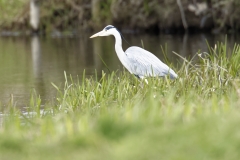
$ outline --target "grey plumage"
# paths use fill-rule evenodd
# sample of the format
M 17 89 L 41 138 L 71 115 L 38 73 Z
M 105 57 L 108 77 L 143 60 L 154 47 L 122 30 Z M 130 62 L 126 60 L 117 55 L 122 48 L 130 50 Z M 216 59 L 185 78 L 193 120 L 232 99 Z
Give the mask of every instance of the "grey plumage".
M 141 78 L 148 77 L 158 77 L 156 76 L 162 77 L 168 75 L 169 75 L 171 79 L 173 79 L 177 77 L 177 74 L 170 68 L 160 60 L 153 54 L 146 50 L 142 49 L 143 48 L 133 46 L 133 47 L 128 48 L 125 52 L 128 58 L 130 63 L 128 63 L 130 69 L 129 69 L 131 73 L 137 75 Z

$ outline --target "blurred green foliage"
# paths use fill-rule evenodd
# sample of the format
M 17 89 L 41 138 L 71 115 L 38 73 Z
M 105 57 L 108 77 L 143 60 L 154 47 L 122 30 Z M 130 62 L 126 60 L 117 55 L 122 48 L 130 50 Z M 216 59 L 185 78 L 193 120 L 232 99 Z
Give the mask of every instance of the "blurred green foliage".
M 28 0 L 0 0 L 0 26 L 11 26 L 11 23 L 14 21 L 18 20 L 19 17 L 20 19 L 20 15 L 19 15 L 26 6 L 26 2 L 27 4 Z
M 85 30 L 94 29 L 98 29 L 108 24 L 117 24 L 120 28 L 137 29 L 149 29 L 156 28 L 160 30 L 179 29 L 183 28 L 183 20 L 180 11 L 180 9 L 175 0 L 165 0 L 161 1 L 153 0 L 142 0 L 126 2 L 119 0 L 94 0 L 90 1 L 84 0 L 52 0 L 50 1 L 44 0 L 40 2 L 41 8 L 41 17 L 40 29 L 47 32 L 55 30 L 59 30 L 63 31 L 80 29 Z M 199 1 L 195 1 L 181 0 L 182 8 L 185 14 L 186 23 L 188 24 L 189 28 L 204 29 L 218 33 L 222 31 L 227 31 L 232 32 L 239 29 L 239 19 L 240 7 L 239 0 L 221 0 Z M 29 0 L 0 0 L 0 24 L 1 28 L 14 29 L 29 29 Z

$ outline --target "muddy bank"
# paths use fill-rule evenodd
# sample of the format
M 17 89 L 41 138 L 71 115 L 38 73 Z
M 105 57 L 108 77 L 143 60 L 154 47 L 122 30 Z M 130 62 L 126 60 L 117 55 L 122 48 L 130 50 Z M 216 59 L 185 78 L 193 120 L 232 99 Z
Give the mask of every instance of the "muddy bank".
M 187 30 L 192 31 L 197 31 L 201 30 L 218 33 L 219 32 L 230 32 L 239 30 L 240 26 L 240 0 L 132 0 L 128 1 L 124 0 L 47 0 L 38 0 L 40 5 L 40 22 L 39 27 L 42 32 L 63 31 L 75 31 L 82 30 L 86 31 L 93 30 L 97 30 L 102 28 L 108 24 L 113 24 L 126 31 L 141 31 L 164 32 L 179 32 Z M 28 2 L 27 1 L 26 6 L 19 10 L 19 15 L 13 19 L 9 26 L 2 25 L 1 28 L 7 30 L 27 30 L 30 28 L 29 23 L 29 12 Z

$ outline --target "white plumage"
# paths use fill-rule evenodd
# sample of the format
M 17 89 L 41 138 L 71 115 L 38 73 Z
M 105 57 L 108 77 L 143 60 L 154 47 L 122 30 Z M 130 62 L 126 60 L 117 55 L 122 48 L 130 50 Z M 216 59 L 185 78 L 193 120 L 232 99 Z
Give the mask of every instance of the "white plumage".
M 132 74 L 140 78 L 149 77 L 163 77 L 168 76 L 172 79 L 173 79 L 177 78 L 177 74 L 169 67 L 165 64 L 153 54 L 146 50 L 136 46 L 130 47 L 124 52 L 122 48 L 122 41 L 120 33 L 114 26 L 110 25 L 108 25 L 101 31 L 97 33 L 89 38 L 93 38 L 99 36 L 106 36 L 113 35 L 115 38 L 115 49 L 118 57 L 121 62 L 126 69 Z

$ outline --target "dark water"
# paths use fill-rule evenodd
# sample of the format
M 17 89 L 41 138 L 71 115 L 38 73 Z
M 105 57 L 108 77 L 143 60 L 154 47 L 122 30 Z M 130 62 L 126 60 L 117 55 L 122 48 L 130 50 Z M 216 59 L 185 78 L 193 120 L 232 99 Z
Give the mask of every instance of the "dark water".
M 52 82 L 59 86 L 64 86 L 64 72 L 65 70 L 68 76 L 70 73 L 75 80 L 78 75 L 81 79 L 84 69 L 87 75 L 93 75 L 97 71 L 100 75 L 102 70 L 108 71 L 99 57 L 99 54 L 111 70 L 122 70 L 122 66 L 119 61 L 115 53 L 114 46 L 114 37 L 100 37 L 93 39 L 89 39 L 89 35 L 84 35 L 86 36 L 57 38 L 33 37 L 0 37 L 0 101 L 2 105 L 6 105 L 11 97 L 12 96 L 19 107 L 26 106 L 29 102 L 29 98 L 31 91 L 36 90 L 37 94 L 39 94 L 44 102 L 52 101 L 57 92 L 51 84 Z M 206 35 L 202 34 L 192 35 L 161 35 L 157 36 L 149 35 L 134 35 L 124 35 L 131 45 L 142 46 L 142 41 L 144 45 L 144 48 L 148 50 L 164 61 L 161 45 L 167 50 L 167 56 L 170 62 L 176 67 L 181 65 L 182 60 L 171 52 L 174 51 L 183 56 L 189 58 L 194 56 L 199 50 L 203 52 L 208 50 L 206 43 L 206 39 L 212 47 L 218 41 L 225 42 L 225 35 Z M 239 42 L 239 39 L 233 35 L 228 37 L 228 43 L 230 47 Z M 124 51 L 129 46 L 124 42 Z

